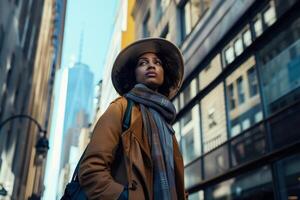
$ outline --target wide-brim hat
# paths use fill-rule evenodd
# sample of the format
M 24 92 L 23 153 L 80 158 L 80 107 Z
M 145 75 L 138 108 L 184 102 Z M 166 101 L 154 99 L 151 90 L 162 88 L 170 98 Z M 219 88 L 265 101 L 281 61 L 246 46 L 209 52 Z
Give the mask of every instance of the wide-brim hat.
M 165 39 L 161 38 L 147 38 L 136 41 L 129 45 L 120 52 L 117 57 L 113 65 L 112 70 L 111 76 L 113 85 L 117 92 L 121 95 L 123 95 L 131 90 L 135 83 L 134 71 L 135 67 L 137 61 L 140 56 L 146 53 L 154 53 L 158 55 L 162 60 L 164 64 L 168 66 L 168 70 L 175 70 L 176 74 L 173 81 L 174 85 L 170 86 L 169 91 L 168 98 L 170 99 L 174 97 L 177 93 L 181 86 L 184 72 L 184 63 L 182 54 L 178 47 L 171 42 Z M 168 71 L 165 70 L 165 76 L 168 76 Z

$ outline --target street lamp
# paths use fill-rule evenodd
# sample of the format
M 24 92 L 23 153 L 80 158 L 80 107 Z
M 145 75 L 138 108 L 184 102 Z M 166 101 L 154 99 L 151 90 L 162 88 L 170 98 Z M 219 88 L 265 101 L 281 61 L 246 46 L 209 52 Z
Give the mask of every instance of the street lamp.
M 45 158 L 49 149 L 49 142 L 46 136 L 47 131 L 41 127 L 41 125 L 35 119 L 28 115 L 22 114 L 18 115 L 15 115 L 8 118 L 2 122 L 0 124 L 0 131 L 6 123 L 17 118 L 25 118 L 35 123 L 39 130 L 39 133 L 43 135 L 41 136 L 40 136 L 35 146 L 37 155 L 42 157 Z M 7 195 L 7 191 L 4 186 L 0 183 L 0 196 L 5 196 Z
M 0 184 L 0 195 L 5 196 L 7 195 L 7 191 L 4 187 L 3 184 Z

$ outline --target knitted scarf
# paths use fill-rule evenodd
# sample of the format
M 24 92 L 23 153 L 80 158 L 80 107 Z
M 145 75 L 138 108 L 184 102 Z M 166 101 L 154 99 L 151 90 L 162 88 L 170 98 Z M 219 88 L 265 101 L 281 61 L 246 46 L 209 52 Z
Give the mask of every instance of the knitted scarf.
M 142 84 L 137 84 L 132 90 L 124 96 L 132 100 L 140 105 L 144 127 L 147 134 L 151 149 L 151 155 L 153 163 L 153 179 L 154 199 L 169 200 L 177 200 L 177 196 L 176 189 L 174 169 L 173 148 L 173 144 L 172 135 L 175 133 L 170 123 L 174 120 L 176 112 L 174 105 L 163 95 L 152 90 L 148 88 Z

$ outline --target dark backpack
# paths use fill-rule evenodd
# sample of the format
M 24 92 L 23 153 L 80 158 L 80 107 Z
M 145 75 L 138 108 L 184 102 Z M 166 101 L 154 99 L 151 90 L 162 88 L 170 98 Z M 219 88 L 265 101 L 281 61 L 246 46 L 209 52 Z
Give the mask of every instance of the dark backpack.
M 85 150 L 80 159 L 75 169 L 70 183 L 67 184 L 65 189 L 64 194 L 61 199 L 62 200 L 86 200 L 88 199 L 85 194 L 85 193 L 81 187 L 79 181 L 78 176 L 78 172 L 80 164 L 83 158 L 83 156 L 86 150 Z M 133 104 L 133 101 L 129 99 L 127 99 L 128 103 L 124 116 L 122 126 L 122 131 L 125 132 L 130 126 L 131 116 L 131 112 Z M 120 149 L 120 145 L 119 144 L 118 150 Z M 116 155 L 118 155 L 117 152 Z

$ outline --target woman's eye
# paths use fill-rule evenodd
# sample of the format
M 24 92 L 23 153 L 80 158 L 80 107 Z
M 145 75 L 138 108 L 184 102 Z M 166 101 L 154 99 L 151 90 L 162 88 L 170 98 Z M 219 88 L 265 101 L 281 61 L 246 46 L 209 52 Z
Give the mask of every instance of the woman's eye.
M 155 63 L 155 64 L 160 65 L 162 65 L 161 61 L 157 60 Z
M 145 61 L 140 61 L 138 65 L 141 66 L 146 65 L 148 63 Z

